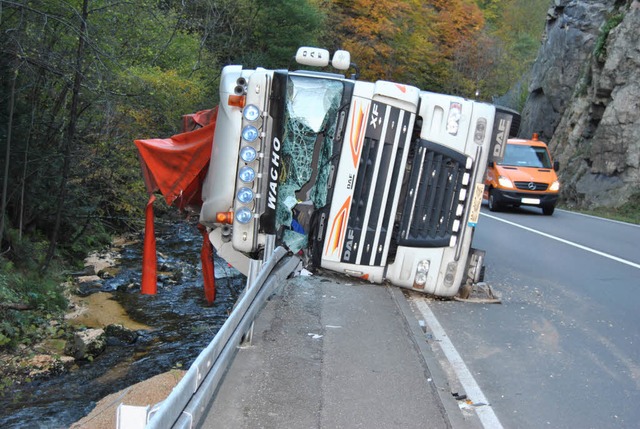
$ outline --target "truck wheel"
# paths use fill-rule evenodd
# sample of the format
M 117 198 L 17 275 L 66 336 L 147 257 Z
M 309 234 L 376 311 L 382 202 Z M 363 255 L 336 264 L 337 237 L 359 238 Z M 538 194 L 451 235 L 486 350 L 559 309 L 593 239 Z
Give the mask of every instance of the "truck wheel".
M 495 212 L 500 210 L 500 206 L 495 200 L 495 196 L 494 191 L 492 188 L 489 192 L 488 206 L 490 211 Z
M 468 284 L 465 284 L 460 287 L 458 294 L 458 297 L 462 299 L 468 299 L 471 294 L 472 290 L 473 290 L 472 285 Z
M 554 212 L 555 207 L 553 206 L 543 206 L 542 208 L 543 214 L 549 216 L 553 214 Z

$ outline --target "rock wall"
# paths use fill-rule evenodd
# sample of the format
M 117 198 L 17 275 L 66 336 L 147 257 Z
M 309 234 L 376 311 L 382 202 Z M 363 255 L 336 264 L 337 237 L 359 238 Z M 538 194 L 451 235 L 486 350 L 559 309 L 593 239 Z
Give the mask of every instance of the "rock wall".
M 561 197 L 569 206 L 586 207 L 605 206 L 618 207 L 640 192 L 640 0 L 583 1 L 573 0 L 555 0 L 549 10 L 543 42 L 532 71 L 528 98 L 524 108 L 520 136 L 525 137 L 536 131 L 548 142 L 553 157 L 561 163 L 560 178 L 562 184 Z M 610 29 L 605 40 L 606 29 Z

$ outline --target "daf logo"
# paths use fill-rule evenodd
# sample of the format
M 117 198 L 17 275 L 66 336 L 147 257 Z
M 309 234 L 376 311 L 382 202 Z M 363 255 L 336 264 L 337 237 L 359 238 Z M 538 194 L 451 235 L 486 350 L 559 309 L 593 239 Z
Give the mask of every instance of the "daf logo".
M 536 184 L 533 182 L 529 182 L 527 186 L 529 190 L 535 190 L 536 188 Z

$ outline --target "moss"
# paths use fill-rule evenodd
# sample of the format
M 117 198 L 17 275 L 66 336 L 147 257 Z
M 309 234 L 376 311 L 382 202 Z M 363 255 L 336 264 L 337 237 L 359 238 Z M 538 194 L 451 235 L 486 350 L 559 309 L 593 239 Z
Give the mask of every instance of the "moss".
M 640 224 L 640 192 L 632 196 L 627 203 L 617 208 L 605 207 L 598 207 L 588 210 L 574 210 L 581 213 L 588 214 L 600 217 L 636 224 Z
M 624 17 L 624 13 L 620 13 L 610 17 L 605 24 L 604 24 L 596 41 L 594 49 L 594 56 L 598 61 L 603 62 L 606 58 L 606 44 L 610 31 L 619 25 L 622 21 Z
M 32 344 L 44 338 L 50 337 L 50 321 L 62 316 L 67 304 L 60 276 L 55 275 L 43 276 L 36 271 L 25 271 L 16 269 L 12 263 L 0 258 L 0 312 L 0 350 L 14 348 L 20 344 Z

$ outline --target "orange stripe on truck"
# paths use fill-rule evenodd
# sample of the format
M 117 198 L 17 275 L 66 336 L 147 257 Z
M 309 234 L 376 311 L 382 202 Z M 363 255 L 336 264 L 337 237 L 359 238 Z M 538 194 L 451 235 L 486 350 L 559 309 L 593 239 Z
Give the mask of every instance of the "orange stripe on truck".
M 361 150 L 363 145 L 364 135 L 366 124 L 365 118 L 368 110 L 368 106 L 361 102 L 355 101 L 355 108 L 353 112 L 351 120 L 352 126 L 350 134 L 350 145 L 354 168 L 357 167 Z
M 325 255 L 333 254 L 337 249 L 341 248 L 348 217 L 351 198 L 350 195 L 339 210 L 332 224 L 327 243 L 327 247 L 325 250 Z

